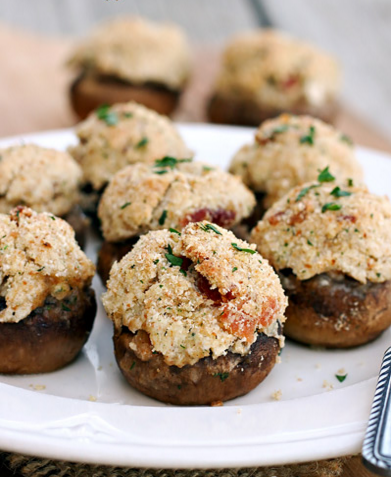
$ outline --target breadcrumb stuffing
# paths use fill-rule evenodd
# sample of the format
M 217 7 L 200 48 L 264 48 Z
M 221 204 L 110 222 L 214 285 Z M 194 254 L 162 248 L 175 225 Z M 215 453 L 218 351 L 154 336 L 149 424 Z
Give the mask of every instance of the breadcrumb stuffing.
M 80 165 L 83 171 L 85 181 L 91 184 L 95 190 L 99 190 L 109 182 L 114 174 L 128 165 L 140 162 L 151 164 L 156 160 L 168 156 L 180 159 L 187 159 L 193 157 L 193 153 L 186 146 L 174 125 L 168 118 L 134 102 L 115 105 L 107 109 L 105 116 L 100 120 L 99 110 L 91 113 L 88 118 L 77 126 L 76 133 L 79 139 L 79 144 L 68 149 L 70 153 Z
M 7 213 L 16 206 L 24 204 L 38 212 L 46 211 L 61 216 L 66 214 L 79 202 L 79 187 L 82 177 L 82 172 L 79 166 L 68 153 L 42 147 L 32 144 L 9 147 L 0 151 L 0 213 Z
M 177 163 L 176 168 L 160 168 L 143 164 L 130 165 L 116 174 L 106 189 L 100 202 L 98 213 L 101 222 L 103 234 L 107 241 L 118 242 L 151 230 L 174 228 L 180 230 L 188 223 L 205 219 L 217 221 L 229 229 L 250 214 L 255 204 L 254 195 L 238 178 L 216 167 L 211 167 L 198 162 L 190 163 Z
M 326 380 L 324 380 L 323 383 L 322 387 L 326 389 L 328 391 L 332 391 L 330 390 L 334 389 L 334 385 Z
M 271 398 L 277 401 L 280 401 L 282 396 L 282 394 L 281 390 L 278 390 L 274 392 L 271 397 L 273 397 Z
M 284 110 L 290 108 L 297 103 L 320 106 L 335 98 L 340 89 L 341 75 L 339 66 L 335 59 L 319 49 L 291 37 L 284 33 L 269 29 L 242 34 L 233 39 L 224 52 L 222 70 L 217 80 L 216 89 L 221 94 L 247 98 L 251 99 L 263 105 Z
M 114 76 L 138 84 L 149 82 L 161 84 L 173 89 L 180 89 L 186 81 L 190 72 L 190 52 L 185 35 L 180 28 L 172 24 L 160 24 L 135 17 L 123 17 L 100 26 L 83 42 L 78 45 L 69 61 L 70 65 L 96 74 Z
M 73 288 L 82 288 L 90 284 L 96 268 L 80 248 L 74 238 L 74 231 L 67 222 L 48 213 L 37 213 L 26 207 L 19 207 L 12 210 L 9 215 L 0 214 L 0 295 L 6 299 L 6 308 L 0 312 L 0 322 L 18 322 L 28 316 L 33 310 L 42 305 L 48 295 L 60 300 L 71 294 Z
M 134 333 L 140 330 L 146 331 L 155 351 L 162 353 L 167 364 L 182 367 L 210 355 L 216 358 L 230 351 L 244 355 L 248 353 L 259 332 L 282 340 L 280 325 L 285 319 L 284 314 L 287 303 L 279 279 L 268 263 L 254 250 L 254 246 L 236 238 L 232 232 L 205 221 L 187 225 L 180 234 L 164 230 L 151 232 L 141 238 L 130 252 L 119 262 L 114 264 L 107 285 L 107 291 L 102 298 L 105 309 L 117 328 L 125 326 Z
M 37 384 L 37 385 L 30 384 L 29 387 L 30 387 L 35 391 L 41 391 L 46 390 L 46 385 L 41 385 Z
M 381 283 L 391 279 L 391 204 L 388 198 L 373 195 L 363 186 L 355 186 L 348 182 L 331 181 L 322 183 L 312 182 L 295 188 L 271 207 L 252 232 L 252 240 L 257 244 L 259 252 L 266 257 L 276 270 L 291 269 L 298 279 L 306 280 L 316 275 L 327 272 L 339 272 L 349 276 L 362 283 L 371 282 Z
M 276 118 L 263 122 L 256 133 L 255 140 L 253 144 L 243 146 L 235 155 L 230 166 L 230 172 L 240 176 L 251 189 L 266 194 L 264 202 L 267 208 L 284 195 L 291 189 L 296 186 L 316 179 L 320 171 L 328 165 L 335 175 L 341 179 L 350 178 L 356 183 L 361 183 L 363 176 L 362 169 L 355 156 L 355 152 L 349 139 L 338 130 L 320 120 L 307 116 L 296 116 L 284 114 Z

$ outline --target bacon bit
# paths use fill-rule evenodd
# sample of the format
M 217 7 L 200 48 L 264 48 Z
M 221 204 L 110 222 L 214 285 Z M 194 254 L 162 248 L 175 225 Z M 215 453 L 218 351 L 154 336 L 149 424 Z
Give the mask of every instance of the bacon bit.
M 332 265 L 335 265 L 335 261 L 336 263 L 335 259 L 332 259 L 331 262 Z
M 207 279 L 203 276 L 199 274 L 199 275 L 196 281 L 196 285 L 201 293 L 211 300 L 218 304 L 222 302 L 222 297 L 220 293 L 217 288 L 215 289 L 211 289 L 210 285 Z
M 232 210 L 221 209 L 221 208 L 215 210 L 207 208 L 202 208 L 185 217 L 182 221 L 182 226 L 184 227 L 189 223 L 196 222 L 200 222 L 204 220 L 207 220 L 220 226 L 225 227 L 229 227 L 233 225 L 236 217 L 236 212 Z
M 298 84 L 300 79 L 298 75 L 290 75 L 286 80 L 280 83 L 282 88 L 284 89 L 288 89 Z
M 288 223 L 293 226 L 297 224 L 301 223 L 306 219 L 307 215 L 306 211 L 301 211 L 295 214 L 290 217 Z
M 338 219 L 343 220 L 350 221 L 352 223 L 356 223 L 357 219 L 357 217 L 352 215 L 342 215 L 344 216 L 339 216 Z
M 273 215 L 274 216 L 269 217 L 268 222 L 269 220 L 270 225 L 274 226 L 278 224 L 282 219 L 285 213 L 284 211 L 280 211 Z

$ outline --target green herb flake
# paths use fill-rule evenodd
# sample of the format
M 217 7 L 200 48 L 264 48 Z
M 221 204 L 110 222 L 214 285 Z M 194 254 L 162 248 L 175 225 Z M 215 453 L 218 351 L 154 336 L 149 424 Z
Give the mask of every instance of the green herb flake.
M 42 267 L 37 270 L 37 272 L 41 272 L 45 267 L 45 266 Z
M 129 112 L 124 112 L 123 115 L 125 118 L 131 118 L 133 117 L 133 113 Z
M 131 206 L 131 202 L 127 202 L 123 204 L 120 208 L 122 210 L 129 206 L 130 204 Z
M 131 371 L 134 367 L 135 367 L 136 363 L 134 360 L 130 368 Z
M 300 144 L 303 144 L 314 145 L 314 136 L 316 131 L 314 126 L 310 126 L 308 134 L 305 135 L 300 138 Z
M 376 275 L 379 279 L 381 277 L 381 273 L 376 273 Z
M 159 221 L 159 225 L 163 225 L 167 217 L 167 210 L 163 210 L 163 211 L 160 217 L 158 223 Z
M 186 347 L 184 345 L 180 344 L 180 346 L 182 349 L 186 349 Z
M 335 375 L 336 379 L 341 383 L 344 382 L 347 377 L 348 374 L 344 374 L 346 375 Z
M 221 381 L 222 382 L 223 382 L 229 377 L 229 373 L 228 372 L 224 372 L 222 373 L 217 373 L 213 374 L 213 377 L 219 377 Z
M 223 235 L 222 234 L 214 225 L 210 224 L 200 224 L 199 226 L 203 231 L 208 232 L 211 230 L 217 234 L 219 235 Z
M 323 205 L 322 209 L 322 213 L 324 213 L 327 211 L 336 211 L 341 209 L 343 205 L 335 203 L 331 202 L 332 203 L 327 203 Z
M 203 171 L 208 172 L 215 170 L 213 167 L 205 166 L 203 166 Z
M 57 219 L 53 216 L 48 216 L 54 221 Z
M 315 185 L 313 185 L 303 188 L 298 195 L 295 200 L 295 202 L 297 202 L 299 201 L 312 189 L 319 187 L 319 185 L 317 184 Z
M 353 179 L 349 178 L 348 180 L 347 178 L 348 185 L 349 187 L 353 187 L 354 186 Z
M 335 178 L 329 171 L 329 166 L 327 166 L 327 167 L 319 172 L 318 178 L 318 182 L 322 183 L 327 182 L 331 182 L 335 180 Z
M 309 240 L 307 238 L 307 244 L 311 246 L 313 246 L 313 243 Z
M 332 190 L 330 194 L 338 198 L 342 197 L 346 197 L 351 195 L 353 194 L 347 191 L 341 190 L 339 186 L 337 186 Z
M 237 271 L 239 269 L 237 267 L 233 267 L 232 272 L 233 273 Z
M 340 139 L 342 141 L 346 143 L 350 146 L 353 146 L 353 142 L 351 138 L 347 135 L 345 134 L 341 134 Z
M 143 137 L 136 145 L 136 149 L 140 149 L 144 147 L 148 144 L 149 140 L 147 137 Z
M 172 171 L 179 163 L 190 162 L 193 160 L 191 159 L 178 159 L 170 156 L 166 156 L 161 159 L 155 160 L 155 164 L 154 167 L 157 168 L 170 168 Z
M 116 112 L 112 111 L 110 111 L 110 106 L 106 104 L 99 107 L 96 111 L 96 116 L 97 114 L 98 119 L 102 120 L 109 126 L 115 126 L 118 122 L 118 116 Z
M 180 268 L 180 273 L 186 277 L 187 277 L 187 273 L 184 269 Z
M 168 252 L 165 255 L 166 258 L 172 266 L 177 266 L 181 267 L 183 263 L 183 259 L 172 254 L 172 248 L 169 244 L 167 248 Z
M 254 254 L 257 252 L 254 250 L 246 248 L 242 248 L 240 247 L 235 243 L 231 243 L 231 244 L 235 250 L 252 254 Z
M 163 175 L 169 172 L 168 170 L 162 169 L 163 170 L 158 170 L 154 171 L 154 173 L 159 175 Z
M 62 310 L 67 311 L 65 312 L 70 312 L 71 310 L 68 306 L 63 303 L 61 303 L 61 306 Z
M 157 259 L 152 262 L 156 265 L 158 262 L 159 264 L 159 259 Z
M 174 233 L 180 236 L 181 234 L 182 233 L 177 230 L 173 228 L 169 228 L 169 231 L 172 233 Z

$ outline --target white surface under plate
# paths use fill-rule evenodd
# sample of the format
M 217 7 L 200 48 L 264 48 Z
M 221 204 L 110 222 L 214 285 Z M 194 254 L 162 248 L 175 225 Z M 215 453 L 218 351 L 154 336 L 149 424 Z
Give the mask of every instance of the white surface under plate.
M 74 461 L 141 467 L 233 467 L 291 463 L 334 457 L 359 452 L 365 429 L 382 354 L 391 343 L 391 330 L 386 332 L 374 342 L 356 349 L 335 351 L 315 350 L 288 341 L 281 357 L 282 361 L 259 387 L 247 395 L 229 402 L 222 407 L 177 407 L 165 405 L 144 396 L 131 388 L 123 379 L 115 363 L 111 338 L 112 328 L 100 305 L 94 328 L 90 340 L 77 360 L 66 368 L 51 374 L 15 377 L 0 376 L 0 449 L 34 455 Z M 196 158 L 226 167 L 235 151 L 243 144 L 252 140 L 253 133 L 251 129 L 202 125 L 181 125 L 180 129 L 186 142 L 197 152 Z M 358 147 L 358 157 L 364 168 L 367 182 L 371 190 L 379 194 L 391 194 L 391 157 Z M 57 131 L 2 140 L 0 147 L 13 143 L 30 142 L 61 149 L 76 141 L 72 131 Z M 98 244 L 90 243 L 88 253 L 93 258 Z M 96 277 L 94 284 L 98 298 L 103 290 Z M 348 377 L 341 384 L 334 375 L 346 373 Z M 278 391 L 282 393 L 278 402 L 271 397 Z

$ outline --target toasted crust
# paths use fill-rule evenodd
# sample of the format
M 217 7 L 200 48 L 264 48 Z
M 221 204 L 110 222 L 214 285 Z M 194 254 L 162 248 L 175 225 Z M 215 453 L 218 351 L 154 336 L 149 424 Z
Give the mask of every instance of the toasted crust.
M 284 311 L 287 304 L 278 279 L 269 265 L 245 242 L 238 239 L 230 232 L 218 226 L 204 222 L 191 224 L 184 228 L 181 235 L 166 230 L 151 232 L 139 240 L 130 253 L 113 266 L 107 286 L 108 290 L 102 298 L 108 316 L 114 321 L 116 329 L 128 327 L 131 332 L 142 330 L 147 332 L 155 350 L 163 354 L 166 364 L 180 367 L 193 364 L 205 357 L 211 355 L 216 358 L 230 351 L 245 355 L 256 338 L 256 332 L 280 338 L 280 323 L 284 321 Z
M 232 227 L 250 214 L 255 204 L 254 195 L 239 179 L 217 167 L 211 167 L 198 162 L 190 163 L 184 162 L 172 167 L 160 167 L 138 164 L 127 167 L 116 174 L 104 192 L 99 205 L 98 215 L 101 221 L 103 235 L 107 241 L 118 242 L 153 230 L 172 228 L 181 230 L 187 223 L 206 219 L 227 228 Z
M 136 17 L 123 17 L 98 27 L 86 40 L 78 45 L 69 61 L 70 66 L 86 71 L 90 71 L 102 75 L 111 75 L 138 84 L 143 84 L 149 81 L 165 85 L 173 89 L 179 89 L 187 80 L 190 70 L 190 52 L 185 36 L 181 29 L 174 25 L 153 23 Z
M 82 172 L 79 166 L 68 153 L 42 147 L 32 144 L 13 146 L 0 151 L 0 213 L 7 213 L 16 206 L 23 204 L 32 208 L 37 212 L 50 212 L 56 215 L 62 216 L 68 213 L 79 201 L 79 188 L 82 178 Z
M 268 208 L 291 189 L 296 186 L 317 179 L 320 170 L 328 166 L 335 176 L 341 180 L 349 178 L 353 179 L 355 183 L 361 183 L 363 175 L 362 169 L 355 156 L 355 152 L 349 139 L 339 131 L 331 126 L 309 116 L 295 116 L 284 114 L 277 118 L 263 122 L 257 130 L 254 143 L 242 147 L 233 158 L 230 167 L 230 172 L 240 176 L 244 182 L 253 190 L 265 194 L 264 205 Z
M 149 396 L 164 402 L 179 405 L 204 405 L 219 401 L 226 401 L 245 394 L 249 392 L 265 379 L 275 364 L 280 347 L 277 339 L 260 334 L 252 345 L 248 354 L 243 355 L 231 352 L 217 358 L 205 357 L 193 365 L 180 368 L 167 365 L 161 353 L 154 354 L 148 336 L 143 330 L 133 334 L 128 329 L 124 328 L 115 332 L 114 339 L 115 355 L 119 366 L 127 381 L 134 387 L 143 393 Z
M 349 186 L 349 184 L 333 181 L 324 183 L 312 182 L 295 188 L 271 207 L 252 233 L 252 239 L 257 245 L 259 250 L 277 270 L 288 268 L 301 280 L 306 280 L 322 273 L 333 271 L 341 272 L 362 283 L 371 282 L 380 283 L 391 279 L 391 204 L 387 197 L 382 197 L 371 194 L 364 186 Z
M 13 374 L 29 374 L 49 372 L 56 370 L 70 363 L 77 355 L 87 340 L 93 325 L 96 312 L 96 304 L 94 291 L 89 288 L 83 290 L 75 289 L 67 299 L 59 300 L 48 297 L 43 306 L 35 309 L 24 319 L 16 323 L 0 323 L 0 373 Z
M 95 269 L 92 263 L 81 250 L 75 240 L 74 232 L 68 223 L 59 218 L 47 213 L 38 214 L 24 206 L 12 210 L 10 215 L 0 214 L 0 296 L 6 299 L 6 308 L 0 312 L 0 322 L 18 322 L 27 317 L 33 310 L 42 305 L 48 296 L 61 300 L 70 295 L 73 289 L 81 289 L 90 285 Z
M 291 272 L 287 271 L 283 274 L 280 274 L 281 280 L 289 299 L 289 305 L 286 311 L 287 319 L 284 329 L 286 336 L 307 344 L 336 348 L 346 348 L 364 344 L 374 339 L 391 325 L 391 280 L 380 283 L 370 283 L 362 284 L 342 274 L 320 274 L 308 280 L 300 281 Z
M 81 119 L 85 119 L 91 111 L 96 109 L 103 104 L 114 105 L 112 104 L 134 101 L 160 114 L 169 116 L 173 113 L 179 101 L 180 91 L 171 90 L 164 86 L 150 83 L 140 85 L 136 85 L 119 79 L 114 77 L 107 77 L 83 73 L 72 84 L 70 90 L 70 99 L 73 109 Z
M 112 122 L 98 117 L 99 112 L 91 113 L 89 117 L 77 127 L 76 132 L 80 142 L 76 146 L 68 148 L 71 154 L 80 165 L 83 171 L 85 181 L 91 184 L 95 191 L 100 191 L 112 178 L 114 174 L 128 165 L 140 162 L 151 164 L 156 160 L 168 156 L 180 159 L 190 158 L 194 155 L 186 146 L 172 122 L 167 118 L 136 103 L 132 102 L 113 106 L 107 112 Z
M 331 56 L 312 46 L 294 39 L 283 33 L 271 30 L 262 30 L 240 35 L 233 39 L 224 52 L 222 69 L 217 79 L 215 89 L 218 94 L 250 100 L 264 107 L 282 110 L 289 110 L 297 105 L 306 104 L 319 107 L 334 100 L 340 88 L 340 69 L 338 64 Z

